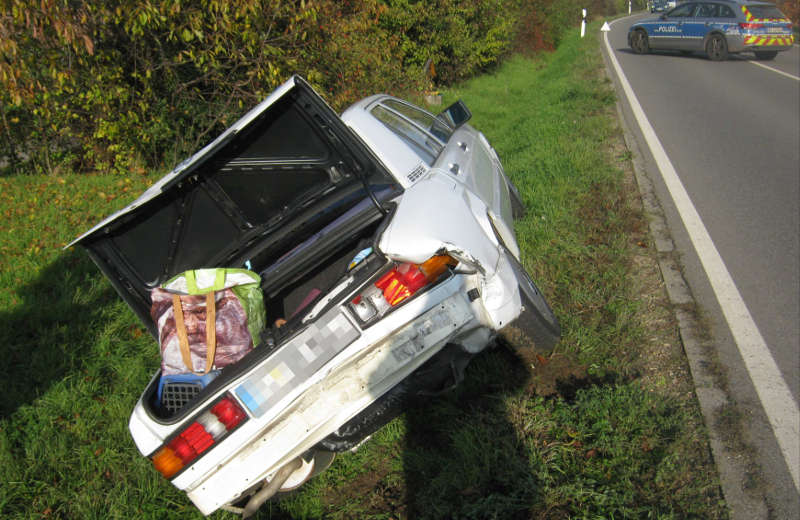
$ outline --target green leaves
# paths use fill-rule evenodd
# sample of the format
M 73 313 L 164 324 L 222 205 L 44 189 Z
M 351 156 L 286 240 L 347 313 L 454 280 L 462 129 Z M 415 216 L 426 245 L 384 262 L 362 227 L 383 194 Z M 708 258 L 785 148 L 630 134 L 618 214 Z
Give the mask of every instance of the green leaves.
M 16 118 L 22 121 L 0 141 L 0 156 L 31 156 L 26 170 L 50 173 L 65 167 L 70 170 L 125 172 L 135 168 L 168 168 L 225 129 L 222 120 L 233 121 L 295 72 L 308 78 L 337 110 L 364 96 L 378 92 L 418 93 L 471 75 L 498 62 L 513 39 L 513 23 L 522 0 L 482 0 L 470 3 L 447 0 L 412 2 L 408 0 L 201 0 L 110 0 L 98 3 L 44 2 L 37 0 L 11 0 L 0 4 L 0 104 L 7 119 Z M 422 68 L 430 59 L 439 74 L 431 81 Z

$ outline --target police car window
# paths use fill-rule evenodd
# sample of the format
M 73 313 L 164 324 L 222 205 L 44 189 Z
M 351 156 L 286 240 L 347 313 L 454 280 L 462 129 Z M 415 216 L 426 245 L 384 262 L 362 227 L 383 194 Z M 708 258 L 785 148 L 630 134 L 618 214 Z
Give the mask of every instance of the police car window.
M 723 5 L 718 5 L 719 9 L 718 13 L 717 13 L 716 17 L 723 18 L 735 18 L 735 15 L 733 11 L 729 6 Z
M 684 4 L 677 7 L 668 13 L 668 16 L 673 17 L 691 17 L 696 6 L 696 4 L 692 3 L 690 4 Z
M 769 5 L 745 5 L 755 19 L 783 19 L 787 17 L 776 7 Z
M 388 128 L 412 147 L 417 154 L 430 166 L 442 150 L 442 146 L 438 143 L 434 142 L 432 138 L 416 126 L 397 114 L 378 104 L 371 110 L 371 114 L 384 124 Z
M 716 4 L 701 4 L 696 15 L 698 17 L 708 18 L 717 16 L 718 8 L 719 6 Z

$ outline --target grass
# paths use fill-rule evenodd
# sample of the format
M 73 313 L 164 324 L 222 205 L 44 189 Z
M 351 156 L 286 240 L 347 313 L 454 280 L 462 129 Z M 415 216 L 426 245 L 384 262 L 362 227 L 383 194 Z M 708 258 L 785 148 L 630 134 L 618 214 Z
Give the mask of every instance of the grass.
M 546 293 L 562 323 L 564 337 L 553 356 L 528 367 L 512 350 L 502 347 L 478 356 L 468 368 L 466 380 L 455 390 L 391 422 L 355 453 L 340 455 L 332 467 L 289 498 L 263 506 L 259 518 L 725 518 L 726 514 L 690 382 L 670 379 L 684 368 L 673 324 L 650 316 L 664 310 L 644 299 L 637 260 L 647 261 L 645 226 L 623 172 L 629 161 L 616 144 L 620 137 L 615 119 L 613 90 L 603 74 L 597 40 L 567 38 L 556 52 L 533 59 L 513 58 L 496 71 L 443 93 L 446 101 L 462 97 L 474 113 L 473 122 L 494 145 L 529 209 L 516 228 L 526 267 Z M 4 361 L 0 368 L 4 389 L 0 405 L 0 516 L 7 518 L 202 518 L 185 496 L 160 477 L 138 453 L 127 432 L 127 417 L 158 362 L 156 345 L 82 252 L 62 249 L 63 245 L 139 193 L 152 178 L 66 175 L 62 177 L 0 177 L 0 203 L 5 217 L 0 225 L 0 336 Z M 678 352 L 666 361 L 654 362 L 667 343 Z M 217 513 L 214 518 L 233 518 L 230 513 Z

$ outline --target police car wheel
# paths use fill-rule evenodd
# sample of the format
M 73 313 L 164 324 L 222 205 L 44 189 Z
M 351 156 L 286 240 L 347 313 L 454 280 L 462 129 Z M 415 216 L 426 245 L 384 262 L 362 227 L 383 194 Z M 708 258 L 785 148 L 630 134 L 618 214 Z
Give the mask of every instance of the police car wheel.
M 779 51 L 754 51 L 755 56 L 757 60 L 770 60 L 774 59 L 777 55 Z
M 728 57 L 728 50 L 727 43 L 724 37 L 718 34 L 713 34 L 708 40 L 706 44 L 706 52 L 710 60 L 715 61 L 725 61 Z
M 647 34 L 642 30 L 636 30 L 631 37 L 631 46 L 634 52 L 638 54 L 647 54 L 649 51 L 649 44 Z

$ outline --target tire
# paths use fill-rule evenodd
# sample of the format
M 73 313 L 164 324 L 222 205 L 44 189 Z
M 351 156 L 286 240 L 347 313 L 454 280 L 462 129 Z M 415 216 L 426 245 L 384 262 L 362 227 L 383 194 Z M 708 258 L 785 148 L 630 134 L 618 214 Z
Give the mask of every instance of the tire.
M 714 34 L 709 37 L 706 43 L 705 49 L 709 59 L 713 61 L 723 61 L 727 60 L 729 55 L 727 43 L 724 37 L 719 34 Z
M 507 178 L 507 185 L 511 202 L 512 216 L 514 220 L 518 220 L 524 217 L 526 213 L 526 210 L 520 194 L 516 186 Z
M 531 351 L 544 354 L 550 353 L 561 338 L 561 329 L 557 318 L 538 288 L 522 266 L 511 254 L 507 253 L 509 259 L 514 269 L 519 286 L 523 309 L 519 317 L 499 331 L 500 337 L 513 348 L 521 353 L 525 351 Z
M 644 30 L 639 29 L 634 32 L 631 36 L 630 40 L 630 46 L 635 54 L 646 54 L 650 52 L 648 37 Z
M 755 56 L 757 60 L 766 61 L 773 60 L 777 55 L 779 51 L 754 51 Z

